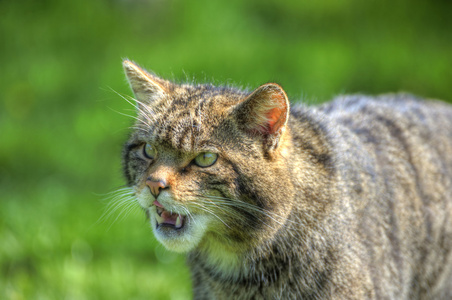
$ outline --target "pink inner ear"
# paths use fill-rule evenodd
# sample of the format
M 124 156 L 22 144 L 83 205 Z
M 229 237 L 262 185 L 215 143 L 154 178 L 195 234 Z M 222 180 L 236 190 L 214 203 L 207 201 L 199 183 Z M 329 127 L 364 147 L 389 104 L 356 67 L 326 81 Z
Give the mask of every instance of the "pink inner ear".
M 278 108 L 273 108 L 266 114 L 268 122 L 267 124 L 267 128 L 266 128 L 268 133 L 273 134 L 278 131 L 279 127 L 280 129 L 281 122 L 280 118 L 282 113 L 283 113 L 282 109 Z
M 278 102 L 282 104 L 281 107 L 276 107 L 271 109 L 266 113 L 267 123 L 266 129 L 266 133 L 272 134 L 276 133 L 280 129 L 284 122 L 283 118 L 283 114 L 285 114 L 286 110 L 285 100 L 283 96 L 279 94 L 275 94 L 271 96 L 273 101 Z

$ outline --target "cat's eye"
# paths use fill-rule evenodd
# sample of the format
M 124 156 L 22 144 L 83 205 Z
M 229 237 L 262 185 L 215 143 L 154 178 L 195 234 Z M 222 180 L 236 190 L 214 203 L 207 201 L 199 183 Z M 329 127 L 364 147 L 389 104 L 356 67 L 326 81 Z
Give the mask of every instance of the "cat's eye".
M 197 166 L 202 167 L 208 167 L 213 165 L 216 161 L 218 157 L 219 156 L 215 153 L 209 152 L 204 152 L 202 153 L 201 153 L 196 157 L 194 161 Z
M 147 143 L 146 143 L 143 149 L 143 153 L 145 157 L 149 159 L 153 159 L 155 158 L 157 153 L 155 148 L 151 145 Z

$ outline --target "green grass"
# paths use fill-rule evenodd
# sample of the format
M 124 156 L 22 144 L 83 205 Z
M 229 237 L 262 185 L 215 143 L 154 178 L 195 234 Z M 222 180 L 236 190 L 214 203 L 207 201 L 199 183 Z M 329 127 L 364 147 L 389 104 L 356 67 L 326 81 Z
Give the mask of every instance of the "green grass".
M 103 210 L 98 196 L 86 191 L 77 191 L 63 184 L 55 177 L 42 180 L 39 185 L 16 196 L 10 192 L 8 199 L 2 203 L 1 226 L 2 242 L 0 246 L 2 273 L 0 289 L 8 299 L 105 299 L 147 299 L 152 295 L 157 299 L 184 299 L 190 294 L 189 273 L 183 266 L 183 257 L 168 252 L 162 246 L 156 245 L 150 237 L 149 229 L 138 209 L 126 216 L 117 213 L 99 220 Z
M 452 40 L 450 36 L 452 5 L 446 1 L 401 0 L 397 1 L 322 0 L 318 1 L 181 1 L 138 1 L 108 0 L 90 1 L 0 1 L 0 286 L 0 299 L 186 299 L 191 297 L 189 274 L 182 256 L 168 253 L 155 240 L 139 208 L 120 207 L 105 218 L 100 218 L 108 208 L 108 194 L 123 185 L 120 156 L 122 144 L 126 139 L 131 119 L 121 114 L 133 114 L 133 109 L 114 92 L 131 95 L 122 72 L 121 59 L 129 58 L 165 77 L 180 81 L 189 80 L 222 82 L 252 88 L 269 81 L 279 82 L 294 101 L 321 102 L 341 93 L 376 93 L 406 91 L 423 96 L 452 100 Z

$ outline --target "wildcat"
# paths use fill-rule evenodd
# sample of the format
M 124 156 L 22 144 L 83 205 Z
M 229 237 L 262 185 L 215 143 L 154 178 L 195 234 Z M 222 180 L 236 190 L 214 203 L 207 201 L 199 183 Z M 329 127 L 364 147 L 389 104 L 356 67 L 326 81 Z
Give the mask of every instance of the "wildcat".
M 287 95 L 279 85 L 272 83 L 263 85 L 251 92 L 224 86 L 176 84 L 149 73 L 127 59 L 123 65 L 136 99 L 137 121 L 123 152 L 124 171 L 128 184 L 147 215 L 156 238 L 169 250 L 185 253 L 192 273 L 194 299 L 452 299 L 452 107 L 438 101 L 424 101 L 407 94 L 394 94 L 372 97 L 357 95 L 339 97 L 319 107 L 289 106 Z

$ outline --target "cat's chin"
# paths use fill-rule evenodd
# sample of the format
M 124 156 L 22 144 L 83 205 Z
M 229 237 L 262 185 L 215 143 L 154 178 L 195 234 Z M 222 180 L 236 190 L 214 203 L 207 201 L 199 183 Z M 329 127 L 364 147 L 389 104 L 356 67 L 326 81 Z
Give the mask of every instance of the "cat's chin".
M 162 216 L 155 210 L 150 213 L 150 223 L 156 238 L 161 243 L 170 251 L 182 253 L 191 251 L 197 247 L 204 235 L 208 222 L 207 216 L 197 215 L 184 216 L 182 215 L 174 217 L 174 224 L 170 224 L 166 222 L 162 222 Z

